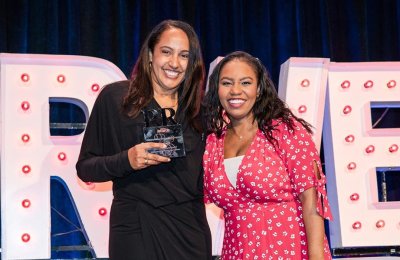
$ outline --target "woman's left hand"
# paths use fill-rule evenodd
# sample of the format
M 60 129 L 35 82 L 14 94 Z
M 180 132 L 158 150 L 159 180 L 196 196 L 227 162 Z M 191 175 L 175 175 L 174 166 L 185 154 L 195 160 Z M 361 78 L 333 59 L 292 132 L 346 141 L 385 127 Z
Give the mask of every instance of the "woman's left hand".
M 162 163 L 168 162 L 171 160 L 170 158 L 154 154 L 148 152 L 148 149 L 153 148 L 164 149 L 166 148 L 165 144 L 161 143 L 149 142 L 145 142 L 147 143 L 141 143 L 136 145 L 132 147 L 128 150 L 128 158 L 131 166 L 134 170 L 138 170 L 146 168 L 152 165 L 156 165 Z

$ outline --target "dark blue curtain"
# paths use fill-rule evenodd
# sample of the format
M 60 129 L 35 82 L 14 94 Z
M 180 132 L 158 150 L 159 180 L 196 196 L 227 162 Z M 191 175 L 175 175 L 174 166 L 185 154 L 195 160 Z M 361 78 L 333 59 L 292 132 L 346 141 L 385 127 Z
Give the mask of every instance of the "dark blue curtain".
M 208 72 L 208 66 L 215 58 L 236 50 L 244 50 L 258 57 L 270 70 L 274 83 L 278 83 L 280 65 L 291 57 L 326 57 L 336 62 L 385 61 L 400 61 L 400 0 L 200 0 L 17 0 L 0 0 L 0 52 L 13 53 L 33 53 L 82 55 L 102 58 L 113 62 L 129 77 L 143 41 L 147 34 L 156 24 L 165 19 L 179 19 L 190 23 L 198 33 L 202 46 L 203 54 Z M 73 202 L 61 203 L 52 202 L 52 245 L 55 246 L 87 244 L 85 235 L 76 233 L 80 228 L 79 219 L 64 212 L 64 206 L 73 210 Z M 68 191 L 64 191 L 56 180 L 52 180 L 52 200 L 62 199 Z M 52 258 L 67 257 L 64 253 L 53 249 Z M 88 256 L 89 252 L 74 252 L 69 258 Z M 73 234 L 62 239 L 59 234 Z M 63 207 L 57 209 L 55 203 Z
M 140 45 L 151 28 L 163 19 L 182 19 L 192 24 L 200 37 L 204 56 L 207 65 L 218 56 L 236 50 L 245 50 L 258 57 L 269 69 L 276 84 L 280 65 L 290 57 L 327 57 L 336 62 L 353 61 L 394 61 L 400 59 L 400 0 L 219 0 L 104 0 L 34 0 L 2 0 L 0 4 L 0 52 L 87 55 L 106 59 L 114 63 L 128 76 L 138 55 Z

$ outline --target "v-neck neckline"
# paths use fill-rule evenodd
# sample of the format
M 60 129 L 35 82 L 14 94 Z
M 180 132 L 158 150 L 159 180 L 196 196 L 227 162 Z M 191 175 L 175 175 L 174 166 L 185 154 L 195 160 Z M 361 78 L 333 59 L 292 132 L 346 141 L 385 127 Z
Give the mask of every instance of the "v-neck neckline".
M 254 145 L 256 139 L 257 139 L 260 130 L 258 128 L 250 144 L 243 155 L 239 155 L 235 157 L 242 156 L 244 156 L 243 157 L 240 164 L 239 165 L 237 173 L 236 183 L 234 184 L 231 183 L 226 172 L 225 161 L 225 159 L 235 158 L 233 157 L 225 158 L 225 154 L 224 149 L 226 133 L 227 133 L 227 129 L 225 128 L 224 132 L 222 133 L 220 142 L 221 142 L 220 148 L 220 152 L 222 160 L 222 169 L 225 181 L 235 190 L 237 189 L 238 179 L 239 181 L 239 175 L 242 171 L 243 166 L 249 155 L 249 153 Z

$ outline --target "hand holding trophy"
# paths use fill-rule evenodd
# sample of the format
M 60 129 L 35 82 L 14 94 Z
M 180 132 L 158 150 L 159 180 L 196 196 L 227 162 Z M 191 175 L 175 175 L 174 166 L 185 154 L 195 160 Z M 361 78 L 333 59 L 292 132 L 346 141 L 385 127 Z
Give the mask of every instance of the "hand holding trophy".
M 172 158 L 178 157 L 182 157 L 186 155 L 184 145 L 184 141 L 182 133 L 182 126 L 176 123 L 173 118 L 175 111 L 169 108 L 163 108 L 159 109 L 154 109 L 142 111 L 145 118 L 146 125 L 143 129 L 145 142 L 149 142 L 164 143 L 166 146 L 166 148 L 151 148 L 147 150 L 150 153 Z M 170 112 L 169 113 L 168 117 L 166 112 Z

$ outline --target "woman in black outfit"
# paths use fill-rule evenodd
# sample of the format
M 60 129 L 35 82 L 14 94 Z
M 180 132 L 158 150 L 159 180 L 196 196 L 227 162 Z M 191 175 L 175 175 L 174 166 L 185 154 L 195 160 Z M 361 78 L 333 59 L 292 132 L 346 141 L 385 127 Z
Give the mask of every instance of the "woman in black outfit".
M 109 257 L 114 260 L 119 259 L 149 260 L 164 259 L 178 260 L 183 259 L 204 260 L 211 259 L 211 236 L 206 217 L 203 200 L 202 157 L 204 150 L 204 141 L 199 113 L 205 72 L 198 38 L 192 27 L 186 23 L 179 21 L 166 20 L 157 25 L 148 36 L 143 45 L 130 80 L 112 83 L 103 88 L 96 101 L 88 122 L 76 168 L 79 178 L 86 182 L 98 182 L 113 181 L 113 199 L 110 216 Z M 144 129 L 146 122 L 143 111 L 159 111 L 167 107 L 166 114 L 170 121 L 181 125 L 186 156 L 170 158 L 152 153 L 148 150 L 154 148 L 165 149 L 164 144 L 155 142 L 144 142 Z

